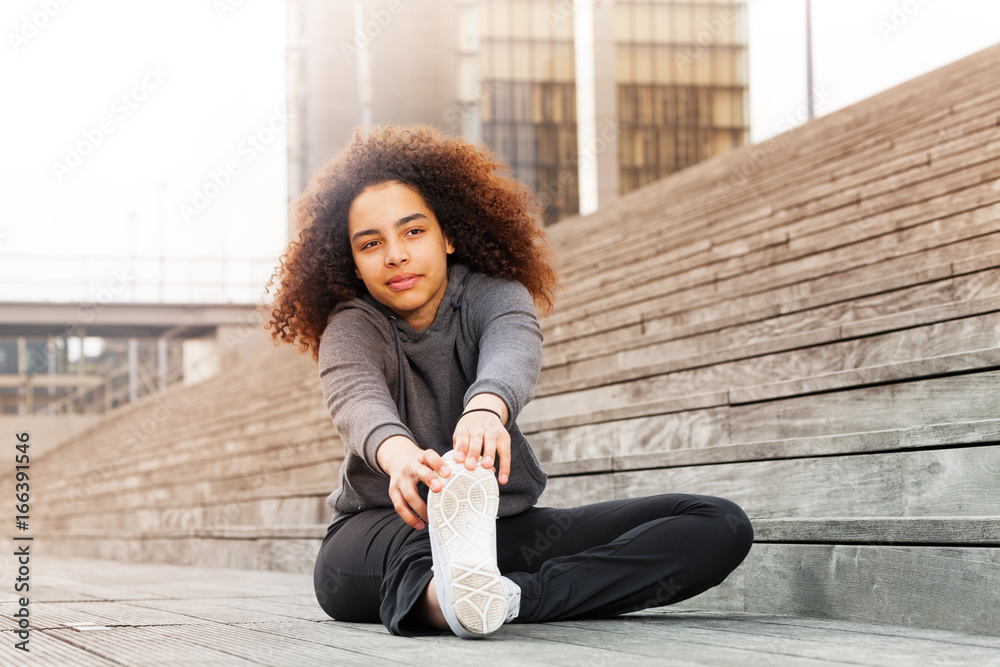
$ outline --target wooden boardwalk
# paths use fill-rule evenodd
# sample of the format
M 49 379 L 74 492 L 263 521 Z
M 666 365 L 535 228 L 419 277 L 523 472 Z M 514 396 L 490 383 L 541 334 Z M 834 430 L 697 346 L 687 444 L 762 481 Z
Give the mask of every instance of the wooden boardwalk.
M 35 556 L 32 561 L 32 579 L 30 655 L 14 649 L 13 587 L 2 592 L 0 664 L 5 665 L 296 665 L 468 664 L 597 667 L 608 665 L 877 665 L 881 666 L 968 665 L 1000 667 L 1000 639 L 945 631 L 768 615 L 692 609 L 677 611 L 669 607 L 607 620 L 507 626 L 485 640 L 469 641 L 448 635 L 414 638 L 391 637 L 381 625 L 339 623 L 329 619 L 314 600 L 311 575 L 303 574 Z

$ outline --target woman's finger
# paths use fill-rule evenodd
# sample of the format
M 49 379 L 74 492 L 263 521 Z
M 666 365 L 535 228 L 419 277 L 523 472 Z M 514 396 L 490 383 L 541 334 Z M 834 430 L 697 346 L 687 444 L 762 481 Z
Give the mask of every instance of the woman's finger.
M 467 428 L 461 426 L 457 426 L 453 438 L 453 448 L 455 452 L 455 461 L 460 463 L 464 462 L 469 445 L 469 433 Z
M 485 431 L 484 427 L 478 426 L 470 429 L 469 444 L 465 460 L 466 468 L 470 470 L 474 470 L 478 463 L 478 459 L 483 446 L 483 442 Z
M 403 519 L 405 523 L 418 530 L 423 528 L 423 524 L 418 516 L 415 515 L 405 501 L 402 493 L 397 487 L 390 487 L 389 494 L 394 508 L 399 516 Z
M 422 456 L 422 460 L 424 464 L 435 472 L 441 477 L 447 478 L 451 473 L 450 468 L 441 456 L 435 450 L 427 449 Z
M 497 450 L 500 463 L 498 477 L 499 484 L 506 484 L 509 478 L 511 462 L 510 451 L 510 437 L 508 432 L 504 431 L 500 436 L 498 442 Z
M 406 503 L 424 524 L 427 520 L 427 513 L 426 506 L 423 500 L 420 496 L 415 483 L 411 480 L 409 483 L 401 484 L 401 492 Z M 414 525 L 415 528 L 419 529 L 423 528 L 423 526 Z
M 432 492 L 438 492 L 443 488 L 443 484 L 437 471 L 433 468 L 427 465 L 423 465 L 417 473 L 419 480 L 425 484 L 430 490 Z
M 488 429 L 484 434 L 482 456 L 482 466 L 487 469 L 492 469 L 496 459 L 498 436 L 496 432 L 492 429 Z

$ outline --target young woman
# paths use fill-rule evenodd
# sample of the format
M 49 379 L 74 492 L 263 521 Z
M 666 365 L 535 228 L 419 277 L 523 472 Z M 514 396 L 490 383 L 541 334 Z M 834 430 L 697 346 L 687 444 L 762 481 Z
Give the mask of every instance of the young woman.
M 745 559 L 754 538 L 751 524 L 740 507 L 722 498 L 689 494 L 667 494 L 558 509 L 535 506 L 547 478 L 515 419 L 532 396 L 540 372 L 542 339 L 534 305 L 550 312 L 558 285 L 536 198 L 491 150 L 422 126 L 356 128 L 349 145 L 318 172 L 292 207 L 300 238 L 291 243 L 275 276 L 281 279 L 270 324 L 272 339 L 295 344 L 314 355 L 330 415 L 346 447 L 338 488 L 326 499 L 334 511 L 315 564 L 314 581 L 318 604 L 335 620 L 383 623 L 392 634 L 411 635 L 450 630 L 463 638 L 487 635 L 504 623 L 604 617 L 685 600 L 720 583 Z

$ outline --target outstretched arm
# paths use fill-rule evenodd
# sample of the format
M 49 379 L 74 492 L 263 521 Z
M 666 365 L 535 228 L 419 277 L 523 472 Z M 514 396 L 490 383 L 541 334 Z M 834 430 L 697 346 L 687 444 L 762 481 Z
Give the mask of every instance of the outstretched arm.
M 506 483 L 510 470 L 510 438 L 508 430 L 523 407 L 532 399 L 541 368 L 543 338 L 530 294 L 521 282 L 483 275 L 480 280 L 485 281 L 476 298 L 469 301 L 473 330 L 478 333 L 479 353 L 476 378 L 466 392 L 464 413 L 455 428 L 453 443 L 458 461 L 465 461 L 468 468 L 474 468 L 481 453 L 484 467 L 492 468 L 499 458 L 500 467 L 498 481 Z M 467 412 L 476 407 L 489 408 L 499 413 L 500 417 L 481 411 Z
M 401 421 L 398 410 L 387 386 L 382 351 L 391 341 L 385 341 L 385 334 L 358 309 L 348 309 L 335 314 L 321 338 L 319 350 L 319 372 L 322 389 L 331 418 L 348 451 L 362 458 L 373 472 L 384 474 L 376 459 L 376 451 L 382 442 L 393 435 L 403 435 L 413 440 L 414 436 L 408 427 Z
M 436 452 L 418 447 L 410 430 L 400 419 L 397 408 L 387 386 L 381 350 L 390 343 L 360 310 L 349 310 L 336 314 L 320 342 L 319 369 L 323 391 L 332 419 L 348 451 L 364 460 L 374 472 L 389 477 L 388 494 L 397 512 L 406 523 L 417 529 L 423 529 L 427 519 L 426 505 L 418 493 L 417 484 L 423 482 L 435 492 L 442 488 L 438 476 L 448 476 L 451 471 Z

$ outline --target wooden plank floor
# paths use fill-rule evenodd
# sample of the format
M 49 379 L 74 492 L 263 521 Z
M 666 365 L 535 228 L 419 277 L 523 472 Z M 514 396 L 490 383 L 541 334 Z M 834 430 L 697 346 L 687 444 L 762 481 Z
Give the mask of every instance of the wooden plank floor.
M 468 641 L 448 635 L 414 638 L 392 637 L 381 625 L 339 623 L 328 618 L 314 600 L 311 575 L 266 571 L 231 570 L 83 559 L 54 558 L 36 554 L 31 560 L 30 655 L 15 649 L 14 592 L 11 584 L 0 595 L 0 665 L 346 665 L 419 664 L 423 658 L 434 664 L 546 665 L 591 666 L 615 665 L 978 665 L 1000 667 L 1000 638 L 900 627 L 778 616 L 664 608 L 607 620 L 506 626 L 486 640 Z

